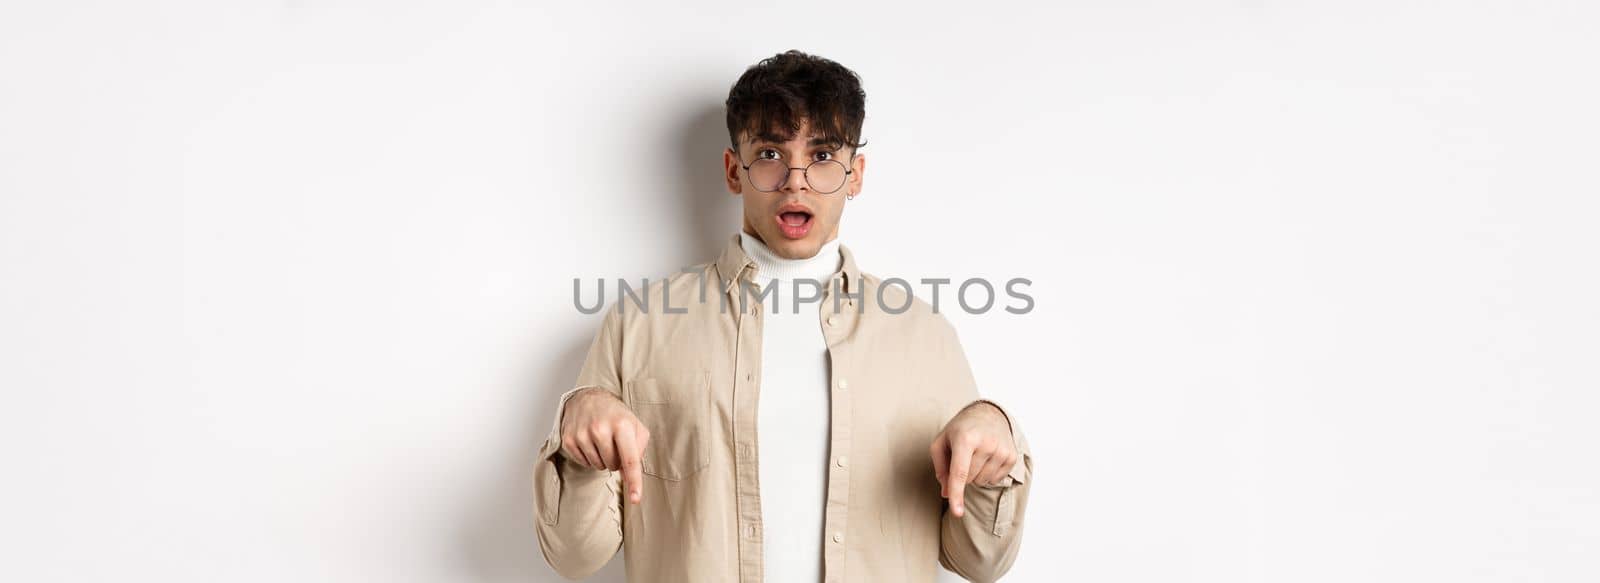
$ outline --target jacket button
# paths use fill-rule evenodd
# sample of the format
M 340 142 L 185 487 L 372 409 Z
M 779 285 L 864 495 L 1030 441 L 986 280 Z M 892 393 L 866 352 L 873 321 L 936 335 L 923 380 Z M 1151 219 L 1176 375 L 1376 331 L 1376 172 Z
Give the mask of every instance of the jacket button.
M 841 378 L 838 382 L 838 387 L 841 389 L 848 389 L 848 384 L 846 380 Z
M 844 537 L 842 533 L 836 532 L 832 538 L 834 542 L 838 543 L 842 542 Z
M 847 467 L 847 456 L 839 456 L 836 460 L 836 465 L 840 467 Z
M 829 316 L 826 321 L 828 326 L 836 326 L 837 322 L 837 318 L 834 316 Z

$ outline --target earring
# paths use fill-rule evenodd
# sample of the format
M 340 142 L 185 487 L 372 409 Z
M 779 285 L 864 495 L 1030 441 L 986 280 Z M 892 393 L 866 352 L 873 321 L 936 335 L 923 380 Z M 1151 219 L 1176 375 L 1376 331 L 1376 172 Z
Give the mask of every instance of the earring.
M 850 193 L 848 194 L 847 195 L 847 200 L 853 200 L 853 198 L 857 195 L 854 193 Z

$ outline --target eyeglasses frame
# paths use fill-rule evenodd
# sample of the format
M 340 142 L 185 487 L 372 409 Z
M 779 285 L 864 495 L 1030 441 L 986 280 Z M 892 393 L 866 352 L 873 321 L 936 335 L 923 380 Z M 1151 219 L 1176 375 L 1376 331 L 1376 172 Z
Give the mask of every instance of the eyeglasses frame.
M 853 169 L 849 164 L 836 160 L 816 160 L 803 167 L 788 167 L 783 180 L 774 190 L 761 190 L 749 176 L 750 167 L 756 162 L 763 160 L 759 158 L 748 164 L 740 164 L 745 171 L 746 178 L 755 189 L 761 192 L 776 192 L 781 190 L 786 186 L 792 171 L 797 169 L 802 170 L 802 174 L 807 186 L 819 194 L 831 195 L 840 191 L 849 182 L 849 178 L 853 173 Z M 835 162 L 845 167 L 845 178 L 837 188 L 827 192 L 822 192 L 815 189 L 809 179 L 809 168 L 820 162 Z M 853 161 L 860 153 L 853 153 L 849 160 Z

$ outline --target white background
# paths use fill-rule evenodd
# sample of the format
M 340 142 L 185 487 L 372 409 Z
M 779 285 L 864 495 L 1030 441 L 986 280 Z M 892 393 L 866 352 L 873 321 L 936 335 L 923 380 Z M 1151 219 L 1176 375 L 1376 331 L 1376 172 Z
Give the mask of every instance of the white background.
M 533 455 L 599 321 L 572 308 L 572 278 L 656 277 L 710 257 L 736 226 L 736 204 L 719 182 L 726 90 L 748 64 L 790 47 L 817 52 L 859 71 L 868 93 L 866 188 L 847 210 L 842 237 L 879 276 L 1032 278 L 1033 313 L 952 314 L 986 395 L 1013 407 L 1034 448 L 1037 478 L 1022 553 L 1007 580 L 1107 582 L 1594 581 L 1600 578 L 1600 426 L 1600 298 L 1596 4 L 1580 2 L 1073 2 L 1044 8 L 1002 4 L 712 3 L 691 7 L 360 1 L 6 2 L 0 8 L 0 509 L 0 578 L 9 581 L 555 582 L 538 553 L 529 494 Z M 620 557 L 593 580 L 622 582 Z

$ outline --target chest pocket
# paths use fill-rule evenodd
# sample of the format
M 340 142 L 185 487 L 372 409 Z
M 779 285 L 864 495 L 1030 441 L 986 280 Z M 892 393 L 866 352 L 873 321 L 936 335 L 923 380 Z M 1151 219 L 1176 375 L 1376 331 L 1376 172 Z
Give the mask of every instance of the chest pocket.
M 642 456 L 642 470 L 645 474 L 672 481 L 684 480 L 709 466 L 709 434 L 711 395 L 708 372 L 701 372 L 677 377 L 644 378 L 629 382 L 625 387 L 626 402 L 650 433 L 650 439 Z

